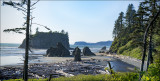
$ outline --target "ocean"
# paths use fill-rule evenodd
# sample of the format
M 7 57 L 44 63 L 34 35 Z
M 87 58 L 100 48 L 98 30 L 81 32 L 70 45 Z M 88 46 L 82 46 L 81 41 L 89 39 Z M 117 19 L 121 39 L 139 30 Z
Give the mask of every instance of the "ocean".
M 25 49 L 19 48 L 18 48 L 20 44 L 10 43 L 0 43 L 0 66 L 9 65 L 22 65 L 23 63 L 25 51 Z M 36 55 L 34 56 L 39 55 L 44 55 L 46 54 L 46 50 L 48 49 L 30 49 L 33 51 L 28 53 L 30 54 L 28 55 Z M 90 48 L 92 52 L 97 53 L 103 46 L 104 48 L 104 46 L 96 45 L 97 46 L 93 45 L 89 45 L 88 47 Z M 78 47 L 82 50 L 85 46 L 83 45 L 79 45 Z M 70 45 L 71 48 L 74 48 L 78 46 L 76 45 Z M 107 46 L 106 45 L 107 49 L 109 49 L 109 46 Z

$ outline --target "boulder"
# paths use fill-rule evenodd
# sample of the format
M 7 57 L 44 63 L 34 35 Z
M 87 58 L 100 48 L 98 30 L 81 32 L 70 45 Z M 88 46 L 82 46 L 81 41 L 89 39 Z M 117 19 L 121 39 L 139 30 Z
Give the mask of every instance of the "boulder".
M 51 47 L 47 50 L 46 55 L 48 57 L 65 57 L 70 56 L 70 54 L 69 50 L 65 48 L 62 44 L 63 43 L 58 42 L 56 46 L 56 48 Z
M 90 47 L 84 47 L 83 50 L 83 55 L 86 56 L 95 56 L 95 54 L 91 52 L 92 51 L 88 48 Z
M 99 52 L 100 53 L 105 53 L 106 51 L 106 46 L 104 46 L 104 48 L 103 46 Z
M 106 50 L 106 46 L 105 46 L 100 49 L 102 50 Z
M 81 50 L 77 47 L 76 47 L 73 52 L 74 57 L 74 61 L 81 61 Z

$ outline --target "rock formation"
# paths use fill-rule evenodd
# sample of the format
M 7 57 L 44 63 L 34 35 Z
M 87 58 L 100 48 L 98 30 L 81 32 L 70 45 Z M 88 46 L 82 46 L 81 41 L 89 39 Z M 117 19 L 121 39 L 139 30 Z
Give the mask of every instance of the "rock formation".
M 92 51 L 88 48 L 90 47 L 85 47 L 84 46 L 83 51 L 84 56 L 95 56 L 95 54 L 91 52 Z
M 51 47 L 54 47 L 55 48 L 57 43 L 60 42 L 61 42 L 63 46 L 67 49 L 69 49 L 69 41 L 68 34 L 66 33 L 50 32 L 38 32 L 35 34 L 30 36 L 30 40 L 31 38 L 30 43 L 30 47 L 32 48 L 43 49 L 47 49 Z M 25 38 L 22 43 L 19 47 L 20 48 L 25 48 Z
M 100 49 L 102 50 L 106 50 L 106 46 L 105 46 Z
M 69 50 L 65 48 L 62 44 L 63 43 L 58 42 L 57 45 L 57 47 L 55 48 L 51 47 L 47 50 L 46 55 L 48 57 L 65 57 L 70 56 L 70 54 Z
M 99 52 L 100 53 L 105 53 L 106 51 L 106 46 L 104 46 L 104 48 L 103 46 Z
M 72 55 L 75 56 L 75 52 L 77 47 L 72 51 Z
M 77 46 L 73 52 L 74 57 L 74 61 L 81 61 L 81 51 Z

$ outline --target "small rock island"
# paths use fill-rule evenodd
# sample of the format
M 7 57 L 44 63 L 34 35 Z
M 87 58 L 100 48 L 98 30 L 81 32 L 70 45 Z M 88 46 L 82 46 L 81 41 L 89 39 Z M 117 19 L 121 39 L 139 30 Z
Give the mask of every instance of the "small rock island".
M 49 57 L 66 57 L 70 56 L 70 54 L 69 50 L 65 48 L 62 44 L 63 43 L 58 42 L 56 48 L 50 47 L 46 52 L 46 56 Z

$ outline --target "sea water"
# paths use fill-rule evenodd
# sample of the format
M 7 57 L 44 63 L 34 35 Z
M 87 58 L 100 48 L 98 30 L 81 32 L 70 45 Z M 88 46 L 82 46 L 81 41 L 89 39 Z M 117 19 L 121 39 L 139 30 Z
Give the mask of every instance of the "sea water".
M 8 43 L 0 43 L 0 66 L 9 65 L 18 65 L 18 64 L 22 65 L 23 63 L 25 53 L 25 49 L 21 48 L 17 48 L 21 45 L 20 44 Z M 48 49 L 31 49 L 32 52 L 29 52 L 29 55 L 33 55 L 37 56 L 40 55 L 44 55 L 46 54 L 46 50 Z M 95 45 L 97 46 L 93 45 L 89 45 L 88 47 L 90 48 L 92 52 L 96 53 L 97 52 L 103 47 L 105 46 Z M 86 45 L 78 45 L 78 47 L 82 50 L 85 46 Z M 70 45 L 71 48 L 73 48 L 77 47 L 77 45 Z M 109 48 L 108 46 L 107 49 Z

